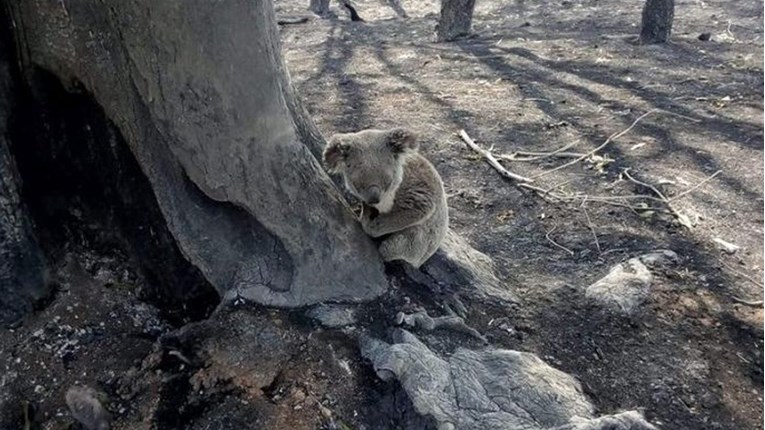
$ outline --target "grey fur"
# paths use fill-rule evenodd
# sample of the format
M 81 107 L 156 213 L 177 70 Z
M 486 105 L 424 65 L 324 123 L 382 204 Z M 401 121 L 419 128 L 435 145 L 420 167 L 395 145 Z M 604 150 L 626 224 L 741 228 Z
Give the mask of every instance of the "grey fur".
M 365 232 L 373 238 L 383 238 L 378 250 L 385 261 L 403 260 L 418 268 L 435 253 L 446 235 L 448 227 L 448 209 L 442 181 L 439 174 L 430 162 L 417 151 L 416 137 L 409 131 L 399 128 L 390 130 L 364 130 L 359 132 L 333 135 L 324 152 L 324 162 L 330 172 L 342 174 L 347 189 L 364 203 L 360 221 Z

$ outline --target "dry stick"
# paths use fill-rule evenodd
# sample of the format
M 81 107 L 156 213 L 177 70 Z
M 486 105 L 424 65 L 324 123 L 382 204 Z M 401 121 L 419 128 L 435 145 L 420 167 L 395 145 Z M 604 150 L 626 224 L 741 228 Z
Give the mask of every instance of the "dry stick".
M 630 181 L 637 184 L 648 188 L 652 190 L 667 207 L 669 210 L 676 218 L 681 219 L 682 214 L 671 205 L 669 200 L 659 189 L 652 185 L 636 179 L 629 174 L 629 169 L 624 169 L 623 173 Z
M 629 168 L 623 170 L 624 175 L 632 182 L 650 189 L 657 195 L 662 202 L 668 202 L 667 197 L 659 190 L 654 186 L 645 182 L 636 179 L 629 174 Z
M 678 200 L 688 194 L 694 191 L 703 185 L 707 182 L 719 175 L 723 171 L 718 169 L 715 173 L 703 180 L 693 187 L 669 199 L 668 201 L 671 202 Z
M 586 218 L 589 228 L 592 233 L 595 243 L 597 249 L 599 254 L 603 254 L 601 249 L 595 228 L 586 210 L 586 204 L 587 198 L 585 197 L 580 207 Z
M 545 153 L 531 153 L 520 151 L 510 154 L 502 154 L 498 155 L 499 159 L 510 161 L 525 162 L 536 161 L 547 158 L 577 158 L 582 156 L 582 153 L 566 152 L 562 152 L 553 154 Z M 518 158 L 517 155 L 523 156 Z
M 576 145 L 580 141 L 574 141 L 562 147 L 550 152 L 530 152 L 518 151 L 508 155 L 499 155 L 500 158 L 511 161 L 532 161 L 555 156 L 571 158 L 576 156 L 580 156 L 583 154 L 571 153 L 562 152 Z M 517 155 L 529 156 L 529 158 L 516 158 Z
M 643 119 L 647 116 L 660 110 L 657 109 L 653 109 L 638 117 L 629 127 L 622 131 L 613 134 L 606 139 L 606 141 L 596 148 L 569 162 L 549 170 L 543 172 L 533 177 L 533 180 L 577 163 L 605 148 L 610 142 L 626 134 L 630 131 Z
M 547 240 L 555 246 L 565 251 L 571 255 L 571 257 L 575 255 L 574 251 L 571 250 L 564 246 L 559 244 L 552 239 L 551 240 L 550 235 L 557 227 L 558 226 L 554 226 L 551 230 L 547 232 L 545 236 Z
M 761 288 L 763 288 L 763 284 L 759 282 L 745 274 L 735 269 L 720 259 L 717 260 L 725 267 L 733 273 L 751 282 Z
M 700 187 L 721 173 L 723 171 L 719 170 L 710 176 L 706 178 L 694 186 L 672 198 L 668 198 L 653 185 L 640 181 L 629 175 L 628 169 L 624 169 L 625 176 L 631 181 L 635 183 L 649 188 L 659 196 L 660 200 L 664 202 L 667 207 L 672 214 L 679 219 L 681 219 L 681 213 L 673 207 L 671 203 L 687 195 Z
M 489 165 L 490 165 L 503 176 L 507 178 L 522 182 L 533 182 L 533 180 L 511 172 L 504 168 L 494 156 L 490 152 L 479 147 L 469 136 L 464 130 L 460 130 L 459 134 L 462 139 L 469 147 L 483 156 Z
M 738 303 L 750 306 L 757 307 L 762 307 L 764 303 L 763 300 L 756 301 L 752 301 L 743 299 L 736 296 L 731 296 L 732 300 Z

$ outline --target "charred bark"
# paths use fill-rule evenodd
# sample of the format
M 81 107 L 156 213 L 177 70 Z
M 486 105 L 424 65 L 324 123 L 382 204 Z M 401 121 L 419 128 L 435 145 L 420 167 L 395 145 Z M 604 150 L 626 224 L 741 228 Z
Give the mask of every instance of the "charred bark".
M 451 41 L 469 34 L 471 30 L 472 17 L 475 4 L 475 0 L 442 0 L 439 22 L 436 27 L 437 37 L 438 42 Z
M 647 44 L 665 43 L 669 40 L 671 33 L 674 15 L 674 0 L 646 0 L 642 13 L 642 18 L 640 38 L 640 43 Z
M 7 138 L 9 121 L 17 99 L 12 72 L 12 49 L 10 36 L 6 31 L 11 27 L 2 10 L 0 10 L 0 239 L 0 325 L 12 324 L 32 310 L 35 303 L 49 292 L 45 277 L 45 266 L 43 256 L 36 240 L 26 207 L 21 197 L 21 180 L 14 161 L 11 155 Z

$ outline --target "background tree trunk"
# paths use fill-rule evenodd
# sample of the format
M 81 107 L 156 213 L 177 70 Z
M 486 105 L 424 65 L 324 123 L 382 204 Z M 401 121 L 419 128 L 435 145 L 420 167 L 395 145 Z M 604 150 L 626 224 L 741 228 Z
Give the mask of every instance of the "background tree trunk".
M 316 14 L 320 16 L 326 16 L 329 12 L 330 0 L 310 0 L 309 10 Z
M 671 33 L 674 15 L 674 0 L 646 0 L 642 13 L 642 18 L 640 38 L 640 42 L 644 44 L 664 43 L 669 40 Z
M 299 306 L 324 301 L 362 301 L 380 295 L 387 286 L 382 264 L 372 241 L 364 233 L 315 158 L 321 148 L 321 139 L 296 99 L 281 57 L 272 4 L 268 0 L 215 4 L 202 0 L 182 5 L 148 0 L 62 3 L 43 0 L 9 1 L 26 72 L 41 68 L 55 75 L 65 86 L 82 85 L 120 131 L 150 183 L 168 227 L 186 258 L 197 267 L 221 295 L 239 296 L 268 305 Z
M 441 7 L 440 18 L 436 28 L 438 42 L 449 41 L 466 35 L 470 33 L 473 12 L 475 4 L 475 0 L 442 0 Z

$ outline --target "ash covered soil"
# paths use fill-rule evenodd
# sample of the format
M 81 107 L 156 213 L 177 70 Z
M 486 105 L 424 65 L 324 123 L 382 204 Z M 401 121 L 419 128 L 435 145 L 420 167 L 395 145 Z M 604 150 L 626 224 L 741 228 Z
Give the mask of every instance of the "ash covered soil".
M 453 43 L 433 44 L 438 1 L 403 1 L 410 18 L 397 20 L 391 8 L 375 0 L 354 3 L 365 22 L 352 22 L 333 4 L 337 17 L 281 27 L 284 56 L 295 86 L 324 136 L 371 127 L 406 126 L 419 134 L 422 151 L 442 174 L 449 197 L 451 227 L 497 263 L 502 281 L 519 297 L 514 307 L 467 302 L 468 324 L 487 337 L 491 346 L 535 353 L 551 365 L 577 378 L 600 415 L 641 408 L 649 422 L 663 429 L 762 429 L 763 403 L 763 307 L 739 302 L 762 300 L 763 246 L 763 54 L 762 3 L 751 1 L 678 1 L 672 43 L 660 46 L 634 45 L 642 2 L 556 1 L 478 1 L 473 36 Z M 103 242 L 93 231 L 71 245 L 52 277 L 58 287 L 55 294 L 16 328 L 0 332 L 0 421 L 44 429 L 76 428 L 63 400 L 71 384 L 85 384 L 102 391 L 116 429 L 342 428 L 363 429 L 429 429 L 434 424 L 417 413 L 398 383 L 380 381 L 358 351 L 356 338 L 360 330 L 383 335 L 398 311 L 425 309 L 432 315 L 444 315 L 441 300 L 395 279 L 387 296 L 358 308 L 356 328 L 324 329 L 299 311 L 278 311 L 244 305 L 196 323 L 163 311 L 141 297 L 143 281 L 116 241 Z M 673 250 L 679 261 L 655 273 L 650 296 L 629 317 L 609 311 L 586 298 L 582 291 L 621 261 L 657 249 Z M 463 129 L 481 146 L 498 154 L 549 152 L 573 143 L 567 152 L 587 153 L 655 108 L 627 133 L 605 146 L 597 155 L 534 179 L 534 186 L 577 198 L 567 203 L 544 197 L 504 179 L 456 135 Z M 446 355 L 457 347 L 484 348 L 479 340 L 450 331 L 415 332 L 430 348 Z M 664 213 L 664 202 L 628 200 L 628 207 L 605 204 L 599 196 L 654 195 L 654 191 L 629 180 L 623 170 L 665 193 L 675 213 Z M 574 159 L 545 157 L 526 161 L 502 161 L 506 169 L 531 178 Z M 277 1 L 277 16 L 307 16 L 305 2 Z M 715 239 L 740 247 L 727 253 Z M 716 176 L 688 194 L 682 194 L 719 171 Z M 701 33 L 711 33 L 711 41 L 698 40 Z

